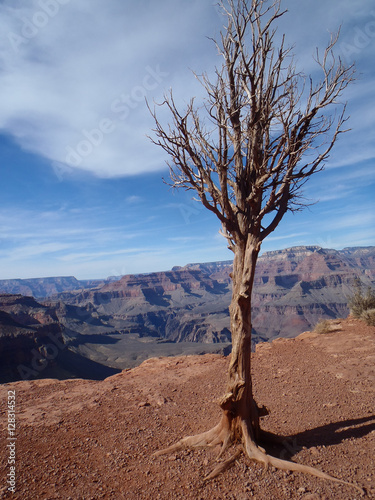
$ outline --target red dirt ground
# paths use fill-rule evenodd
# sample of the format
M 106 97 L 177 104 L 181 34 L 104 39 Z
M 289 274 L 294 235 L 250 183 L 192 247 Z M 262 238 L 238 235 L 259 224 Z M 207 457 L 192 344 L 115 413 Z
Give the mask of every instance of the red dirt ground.
M 218 355 L 151 359 L 134 369 L 125 371 L 101 382 L 79 380 L 59 381 L 53 380 L 23 381 L 0 386 L 1 416 L 2 430 L 0 444 L 3 458 L 0 465 L 0 497 L 19 499 L 195 499 L 221 499 L 236 500 L 257 499 L 352 500 L 361 498 L 361 494 L 353 488 L 302 474 L 277 471 L 240 457 L 233 467 L 212 481 L 204 483 L 202 478 L 212 470 L 216 450 L 187 450 L 156 458 L 151 457 L 153 452 L 169 445 L 184 436 L 207 430 L 217 423 L 221 412 L 216 402 L 223 393 L 228 359 Z M 271 454 L 316 467 L 336 477 L 359 485 L 365 489 L 365 498 L 375 498 L 375 404 L 375 327 L 369 327 L 360 321 L 349 318 L 331 323 L 332 332 L 327 334 L 305 333 L 295 339 L 279 339 L 271 344 L 260 344 L 253 356 L 254 390 L 258 403 L 268 407 L 270 414 L 262 419 L 262 427 L 280 435 L 284 444 L 267 449 Z M 6 404 L 9 390 L 16 390 L 16 493 L 7 492 L 6 475 L 9 471 Z

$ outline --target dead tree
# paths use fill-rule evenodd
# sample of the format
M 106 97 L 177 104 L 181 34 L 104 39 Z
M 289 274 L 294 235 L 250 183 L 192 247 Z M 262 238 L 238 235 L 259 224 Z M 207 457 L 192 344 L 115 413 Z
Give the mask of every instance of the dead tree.
M 197 105 L 192 98 L 184 111 L 178 111 L 171 91 L 162 104 L 168 108 L 171 121 L 165 128 L 160 122 L 155 111 L 151 111 L 156 124 L 153 141 L 169 155 L 170 176 L 174 187 L 195 191 L 204 207 L 214 213 L 221 223 L 222 231 L 234 256 L 232 279 L 233 291 L 230 309 L 230 324 L 232 340 L 232 349 L 226 390 L 221 402 L 222 418 L 214 428 L 200 435 L 187 437 L 165 450 L 159 451 L 158 455 L 187 446 L 221 446 L 220 457 L 231 443 L 240 443 L 242 452 L 252 459 L 284 469 L 301 470 L 326 478 L 330 477 L 315 469 L 271 457 L 258 445 L 260 436 L 259 409 L 253 398 L 251 371 L 251 299 L 256 263 L 262 242 L 278 225 L 287 211 L 297 210 L 302 207 L 301 188 L 312 175 L 321 170 L 346 121 L 344 104 L 339 114 L 327 115 L 326 111 L 330 108 L 337 110 L 339 98 L 353 78 L 353 68 L 344 66 L 340 59 L 334 57 L 333 50 L 339 34 L 332 36 L 324 54 L 316 53 L 315 59 L 321 71 L 321 79 L 316 83 L 296 71 L 290 48 L 286 48 L 283 37 L 279 45 L 275 47 L 276 21 L 286 13 L 281 9 L 280 0 L 228 0 L 220 3 L 227 21 L 220 40 L 214 42 L 223 60 L 222 67 L 216 69 L 214 81 L 205 74 L 198 77 L 207 94 L 203 104 Z M 235 459 L 241 452 L 237 451 L 230 459 L 219 466 L 207 477 L 212 478 Z

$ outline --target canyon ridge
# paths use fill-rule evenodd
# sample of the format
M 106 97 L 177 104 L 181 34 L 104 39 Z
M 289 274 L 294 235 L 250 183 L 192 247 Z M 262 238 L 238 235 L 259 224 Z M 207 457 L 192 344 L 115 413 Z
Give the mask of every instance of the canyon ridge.
M 226 354 L 230 353 L 229 308 L 231 297 L 231 262 L 213 262 L 174 267 L 170 271 L 126 276 L 104 280 L 79 281 L 73 277 L 0 280 L 0 355 L 2 364 L 0 382 L 45 377 L 61 379 L 75 377 L 101 379 L 137 365 L 149 357 L 188 354 L 219 353 Z M 305 331 L 311 329 L 321 320 L 347 317 L 349 312 L 347 302 L 358 280 L 366 287 L 373 287 L 375 282 L 375 247 L 356 247 L 337 250 L 309 246 L 263 253 L 258 260 L 253 297 L 253 345 L 281 337 L 292 338 Z

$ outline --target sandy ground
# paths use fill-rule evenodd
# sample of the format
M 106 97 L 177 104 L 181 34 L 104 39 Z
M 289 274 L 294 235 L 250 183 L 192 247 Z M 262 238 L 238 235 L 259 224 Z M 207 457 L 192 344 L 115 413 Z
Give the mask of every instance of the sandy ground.
M 212 470 L 216 451 L 212 449 L 185 450 L 153 459 L 153 452 L 170 444 L 184 436 L 207 430 L 217 423 L 221 413 L 216 401 L 223 393 L 228 359 L 219 355 L 209 355 L 151 359 L 136 368 L 124 371 L 101 382 L 78 380 L 63 381 L 49 380 L 16 382 L 0 386 L 1 416 L 0 498 L 29 499 L 227 499 L 237 500 L 256 499 L 353 500 L 362 497 L 354 488 L 301 474 L 278 471 L 240 457 L 233 467 L 206 484 L 202 478 Z M 334 321 L 331 334 L 304 333 L 296 339 L 279 339 L 270 344 L 260 344 L 253 356 L 254 389 L 258 403 L 268 406 L 270 414 L 262 419 L 262 427 L 280 435 L 282 444 L 267 449 L 271 454 L 316 467 L 334 476 L 359 485 L 365 489 L 364 498 L 375 498 L 375 328 L 366 326 L 360 321 L 349 318 L 344 321 Z M 16 440 L 10 438 L 7 426 L 7 406 L 9 391 L 16 391 Z M 7 475 L 15 452 L 16 493 L 7 492 Z M 15 451 L 6 445 L 15 442 Z

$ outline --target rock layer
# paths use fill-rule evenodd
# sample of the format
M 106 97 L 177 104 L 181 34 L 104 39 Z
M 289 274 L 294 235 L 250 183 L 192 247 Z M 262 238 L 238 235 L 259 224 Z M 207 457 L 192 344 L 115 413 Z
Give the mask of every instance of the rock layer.
M 135 366 L 148 357 L 155 355 L 174 355 L 186 352 L 223 352 L 230 342 L 229 317 L 229 306 L 231 299 L 231 262 L 214 262 L 174 268 L 170 271 L 138 275 L 128 275 L 116 280 L 102 281 L 95 287 L 83 288 L 78 280 L 79 289 L 72 291 L 73 281 L 67 278 L 65 291 L 42 301 L 19 295 L 0 295 L 0 357 L 3 362 L 0 381 L 14 380 L 19 375 L 19 364 L 28 367 L 33 376 L 51 376 L 59 378 L 74 376 L 97 378 L 107 375 L 106 366 L 116 370 Z M 375 284 L 375 247 L 350 248 L 339 251 L 312 247 L 295 247 L 290 249 L 265 253 L 259 258 L 253 295 L 253 345 L 280 337 L 293 337 L 312 328 L 319 320 L 347 317 L 347 298 L 352 293 L 355 280 L 359 278 L 367 287 Z M 35 280 L 44 290 L 57 280 L 62 287 L 65 280 L 49 277 L 43 285 L 43 279 Z M 35 361 L 35 356 L 42 356 L 42 361 Z
M 170 271 L 140 275 L 127 275 L 118 280 L 94 289 L 81 292 L 68 292 L 59 295 L 59 299 L 70 304 L 85 306 L 91 304 L 98 312 L 121 320 L 128 332 L 161 337 L 175 341 L 213 342 L 230 341 L 228 308 L 231 300 L 231 261 L 199 264 L 190 264 L 184 267 L 174 268 Z M 348 313 L 347 298 L 352 293 L 355 279 L 359 278 L 367 287 L 375 284 L 375 247 L 353 248 L 340 251 L 311 247 L 295 247 L 290 249 L 264 253 L 259 259 L 256 274 L 253 298 L 253 317 L 254 341 L 267 340 L 280 336 L 292 337 L 314 326 L 319 320 L 346 317 Z

